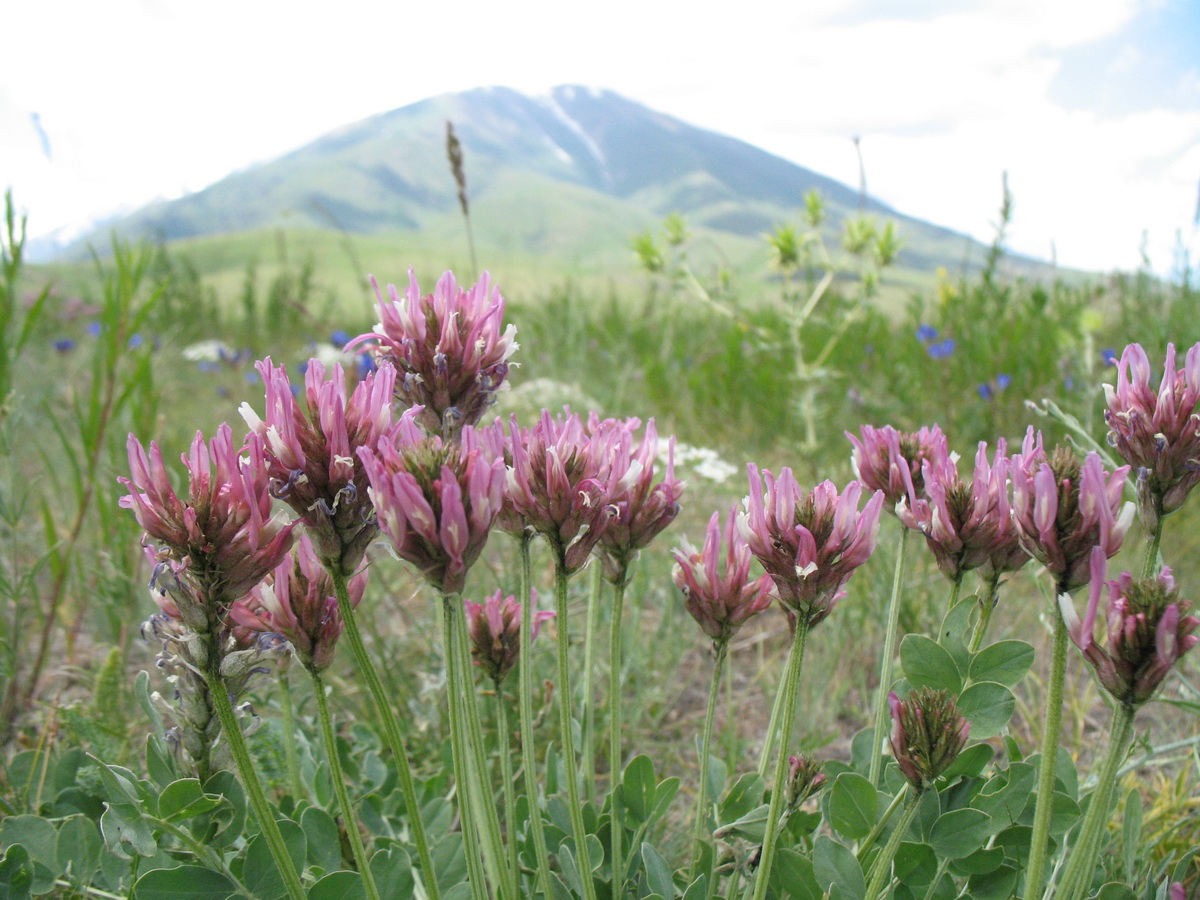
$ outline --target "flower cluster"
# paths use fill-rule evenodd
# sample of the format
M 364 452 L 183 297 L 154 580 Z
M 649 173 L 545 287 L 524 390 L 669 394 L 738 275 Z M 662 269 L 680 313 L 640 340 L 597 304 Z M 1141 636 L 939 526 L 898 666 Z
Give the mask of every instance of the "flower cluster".
M 231 608 L 230 617 L 235 624 L 252 632 L 278 634 L 289 642 L 303 665 L 311 671 L 321 672 L 332 663 L 336 643 L 343 629 L 331 577 L 319 559 L 307 535 L 301 535 L 289 556 L 279 564 L 270 576 Z M 348 580 L 348 591 L 352 606 L 357 606 L 365 590 L 368 570 L 364 569 Z
M 1200 636 L 1193 634 L 1200 622 L 1195 616 L 1189 615 L 1190 603 L 1179 597 L 1170 568 L 1164 566 L 1157 578 L 1134 580 L 1129 572 L 1123 572 L 1117 579 L 1105 582 L 1107 563 L 1103 548 L 1096 547 L 1090 557 L 1091 583 L 1088 604 L 1084 619 L 1080 621 L 1068 594 L 1059 595 L 1059 604 L 1070 635 L 1106 690 L 1120 702 L 1136 707 L 1149 700 L 1176 661 L 1200 641 Z M 1108 586 L 1106 625 L 1108 647 L 1103 649 L 1093 636 L 1101 594 Z
M 230 426 L 222 424 L 209 444 L 199 431 L 183 459 L 190 480 L 186 501 L 173 490 L 158 445 L 152 442 L 148 453 L 131 433 L 127 445 L 131 477 L 117 479 L 131 491 L 119 501 L 122 507 L 132 509 L 147 538 L 159 544 L 153 582 L 169 593 L 182 622 L 202 634 L 219 630 L 229 605 L 246 594 L 278 564 L 291 546 L 293 525 L 272 516 L 267 467 L 263 461 L 261 440 L 250 435 L 248 459 L 240 457 L 234 448 Z
M 856 477 L 870 491 L 883 491 L 889 511 L 894 511 L 897 504 L 906 500 L 911 494 L 921 498 L 925 495 L 924 474 L 926 467 L 938 472 L 951 459 L 946 437 L 938 426 L 922 427 L 918 432 L 904 433 L 889 425 L 881 428 L 861 426 L 861 437 L 846 433 L 854 448 L 851 460 Z
M 1047 458 L 1037 449 L 1032 450 L 1035 458 L 1014 457 L 1010 469 L 1013 492 L 1013 515 L 1026 549 L 1055 576 L 1059 593 L 1067 593 L 1088 583 L 1090 555 L 1093 547 L 1100 546 L 1109 558 L 1120 549 L 1134 514 L 1133 503 L 1121 504 L 1121 497 L 1128 467 L 1120 467 L 1110 474 L 1105 472 L 1097 454 L 1091 452 L 1082 464 L 1069 448 L 1059 447 Z
M 835 484 L 826 480 L 804 495 L 790 469 L 785 467 L 777 479 L 767 470 L 761 475 L 754 464 L 748 466 L 750 485 L 746 514 L 739 518 L 739 527 L 751 550 L 772 578 L 782 604 L 806 619 L 809 628 L 823 620 L 845 593 L 843 586 L 857 568 L 865 562 L 874 550 L 884 496 L 883 491 L 875 491 L 862 510 L 858 508 L 863 489 L 862 482 L 854 481 L 839 495 Z
M 484 450 L 473 428 L 464 429 L 457 444 L 424 434 L 416 425 L 422 411 L 415 407 L 409 410 L 373 448 L 365 446 L 358 452 L 371 487 L 368 491 L 377 511 L 379 525 L 399 556 L 416 566 L 425 578 L 443 594 L 460 593 L 470 568 L 481 553 L 504 497 L 505 463 Z
M 487 272 L 470 290 L 461 290 L 452 272 L 443 273 L 432 294 L 422 295 L 412 269 L 403 299 L 395 285 L 388 285 L 388 300 L 384 299 L 373 277 L 380 317 L 373 332 L 356 337 L 347 348 L 369 339 L 378 342 L 377 359 L 391 363 L 399 373 L 395 385 L 395 398 L 404 408 L 421 406 L 420 422 L 427 431 L 454 440 L 464 426 L 478 423 L 505 384 L 509 368 L 509 358 L 519 348 L 514 339 L 516 330 L 511 323 L 501 332 L 505 303 Z
M 265 419 L 259 417 L 247 403 L 238 409 L 252 431 L 261 440 L 270 474 L 273 495 L 287 503 L 304 522 L 320 561 L 347 574 L 355 572 L 369 544 L 378 535 L 374 514 L 368 498 L 366 476 L 357 456 L 360 447 L 373 447 L 392 423 L 390 402 L 396 372 L 387 365 L 360 381 L 347 401 L 343 369 L 335 364 L 327 379 L 325 367 L 316 359 L 310 360 L 305 371 L 306 410 L 296 403 L 285 367 L 274 368 L 269 357 L 255 364 L 267 389 Z
M 937 778 L 954 761 L 965 746 L 971 724 L 958 713 L 956 700 L 942 691 L 929 688 L 920 688 L 913 691 L 906 700 L 901 700 L 894 691 L 889 694 L 888 700 L 892 723 L 890 742 L 893 755 L 905 779 L 916 789 L 923 790 L 931 785 Z
M 515 666 L 519 658 L 522 605 L 511 595 L 505 596 L 499 590 L 480 603 L 464 600 L 468 634 L 471 639 L 473 660 L 494 683 L 500 683 Z M 544 621 L 555 617 L 555 612 L 547 610 L 535 610 L 532 614 L 531 642 L 536 638 Z M 536 591 L 533 598 L 536 603 Z
M 1144 527 L 1153 532 L 1160 517 L 1177 510 L 1200 479 L 1200 414 L 1196 411 L 1200 396 L 1200 347 L 1199 343 L 1188 349 L 1183 367 L 1176 369 L 1176 352 L 1173 344 L 1168 345 L 1163 374 L 1157 393 L 1152 387 L 1150 364 L 1144 349 L 1139 344 L 1131 344 L 1125 348 L 1117 365 L 1117 385 L 1104 385 L 1107 405 L 1105 419 L 1109 427 L 1108 441 L 1133 468 L 1137 479 L 1139 507 Z

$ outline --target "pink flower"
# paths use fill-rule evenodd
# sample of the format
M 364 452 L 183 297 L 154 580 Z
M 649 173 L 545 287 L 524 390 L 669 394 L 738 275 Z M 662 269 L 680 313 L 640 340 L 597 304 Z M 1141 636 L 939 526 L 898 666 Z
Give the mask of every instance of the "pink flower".
M 631 467 L 622 478 L 613 479 L 612 429 L 597 429 L 589 434 L 578 416 L 568 411 L 554 418 L 544 409 L 540 420 L 532 429 L 522 430 L 513 419 L 508 443 L 513 458 L 508 473 L 508 495 L 514 520 L 545 536 L 555 551 L 557 563 L 570 575 L 581 569 L 617 512 L 611 505 L 613 496 L 631 488 L 639 472 Z
M 498 590 L 481 604 L 464 599 L 468 633 L 471 639 L 473 660 L 497 685 L 514 668 L 519 658 L 522 605 L 511 595 L 505 596 Z M 554 611 L 536 611 L 532 612 L 532 628 L 531 641 L 537 638 L 542 622 L 556 617 Z M 533 599 L 536 604 L 536 591 Z
M 230 617 L 236 624 L 256 632 L 279 634 L 290 642 L 302 663 L 310 670 L 322 671 L 332 663 L 336 643 L 343 629 L 331 577 L 318 558 L 307 535 L 302 534 L 288 557 L 281 562 L 267 579 L 230 608 Z M 352 605 L 357 606 L 364 592 L 367 581 L 367 569 L 363 570 L 349 579 L 348 588 Z
M 1199 342 L 1188 350 L 1183 368 L 1176 370 L 1175 344 L 1168 344 L 1163 376 L 1156 394 L 1150 385 L 1150 364 L 1144 349 L 1138 344 L 1130 344 L 1124 350 L 1117 366 L 1118 378 L 1116 387 L 1105 385 L 1106 403 L 1105 419 L 1109 427 L 1108 441 L 1137 472 L 1139 502 L 1145 526 L 1153 530 L 1159 516 L 1173 512 L 1181 506 L 1192 489 L 1200 480 L 1200 416 L 1196 409 L 1200 396 L 1200 346 Z
M 1014 518 L 1027 550 L 1056 577 L 1057 593 L 1067 593 L 1089 582 L 1089 557 L 1094 546 L 1101 546 L 1109 558 L 1119 550 L 1134 515 L 1133 503 L 1120 504 L 1128 466 L 1120 467 L 1110 475 L 1104 471 L 1098 454 L 1090 453 L 1082 465 L 1070 449 L 1060 446 L 1045 463 L 1025 465 L 1020 461 L 1011 467 Z
M 950 456 L 946 438 L 938 426 L 924 427 L 913 433 L 899 432 L 890 425 L 879 428 L 861 426 L 861 439 L 846 431 L 846 435 L 854 447 L 851 460 L 857 479 L 869 490 L 880 490 L 885 494 L 887 510 L 894 511 L 896 504 L 905 500 L 910 490 L 918 498 L 925 496 L 924 474 L 926 463 L 935 473 L 949 462 Z
M 1096 547 L 1090 557 L 1091 581 L 1088 606 L 1084 619 L 1081 623 L 1068 593 L 1060 594 L 1059 605 L 1069 634 L 1105 688 L 1117 700 L 1135 706 L 1149 700 L 1174 664 L 1200 640 L 1194 632 L 1200 624 L 1195 616 L 1187 615 L 1191 603 L 1179 597 L 1170 568 L 1164 567 L 1156 579 L 1135 580 L 1125 571 L 1117 579 L 1105 582 L 1107 563 L 1103 548 Z M 1108 643 L 1107 651 L 1095 641 L 1094 632 L 1100 596 L 1104 586 L 1108 587 L 1106 626 Z
M 131 492 L 120 500 L 121 507 L 132 509 L 147 538 L 161 545 L 153 583 L 159 591 L 158 578 L 171 585 L 171 595 L 183 621 L 191 628 L 205 633 L 218 630 L 230 604 L 246 594 L 278 564 L 291 545 L 293 525 L 272 517 L 268 472 L 262 458 L 261 442 L 253 434 L 249 439 L 249 458 L 240 458 L 234 449 L 230 427 L 222 424 L 209 445 L 198 431 L 184 460 L 190 480 L 186 501 L 172 489 L 158 446 L 152 442 L 148 453 L 131 433 L 127 443 L 131 479 L 118 478 Z
M 626 423 L 627 427 L 615 426 L 611 446 L 609 480 L 613 483 L 609 503 L 612 516 L 600 539 L 599 555 L 607 578 L 616 584 L 627 579 L 629 567 L 641 549 L 645 547 L 675 519 L 680 509 L 679 499 L 686 484 L 674 476 L 674 437 L 668 442 L 666 470 L 662 481 L 655 482 L 655 463 L 659 450 L 658 436 L 653 419 L 648 420 L 642 442 L 635 449 L 633 436 L 639 420 L 633 419 Z M 603 427 L 597 421 L 595 427 Z
M 316 359 L 309 360 L 305 374 L 305 408 L 295 402 L 285 367 L 274 368 L 269 357 L 255 364 L 266 387 L 265 421 L 245 402 L 238 410 L 264 447 L 274 496 L 285 501 L 302 518 L 322 564 L 336 566 L 347 575 L 355 571 L 378 530 L 367 492 L 367 477 L 357 454 L 360 447 L 373 447 L 392 424 L 391 399 L 396 372 L 386 364 L 364 378 L 346 400 L 345 379 L 341 366 L 336 364 L 327 379 L 325 367 Z
M 921 531 L 942 572 L 953 581 L 959 581 L 967 570 L 984 567 L 986 577 L 996 577 L 1001 572 L 1018 570 L 1030 557 L 1022 547 L 1011 514 L 1007 481 L 1009 465 L 1005 441 L 999 438 L 993 460 L 988 463 L 986 442 L 979 443 L 971 482 L 965 484 L 959 477 L 956 462 L 952 459 L 939 467 L 924 463 L 925 498 L 911 497 L 897 505 L 897 515 L 905 525 Z
M 379 525 L 400 557 L 414 564 L 428 581 L 445 594 L 461 593 L 468 571 L 481 553 L 504 498 L 505 463 L 483 450 L 473 429 L 465 428 L 460 435 L 461 443 L 444 442 L 439 436 L 426 437 L 414 424 L 421 411 L 416 407 L 404 416 L 374 448 L 364 446 L 358 451 L 370 484 L 370 495 L 377 511 Z
M 396 400 L 404 407 L 422 406 L 420 422 L 428 432 L 453 440 L 463 426 L 477 424 L 506 382 L 510 357 L 518 347 L 514 340 L 516 329 L 511 323 L 501 332 L 505 303 L 486 271 L 478 284 L 466 291 L 460 289 L 452 272 L 443 273 L 432 294 L 422 296 L 414 273 L 409 269 L 409 285 L 402 299 L 396 286 L 388 284 L 389 300 L 385 301 L 374 278 L 370 278 L 379 302 L 380 321 L 374 331 L 354 339 L 347 347 L 369 339 L 378 342 L 377 358 L 392 364 L 398 373 L 395 389 Z
M 754 554 L 774 580 L 781 603 L 808 619 L 809 628 L 822 620 L 845 593 L 843 587 L 856 568 L 864 563 L 874 550 L 884 494 L 877 490 L 860 513 L 858 506 L 864 485 L 853 481 L 840 496 L 833 482 L 825 481 L 804 496 L 790 469 L 785 467 L 777 480 L 768 470 L 763 473 L 766 484 L 765 495 L 757 466 L 748 466 L 750 485 L 747 513 L 740 517 L 738 527 Z
M 743 623 L 769 606 L 773 599 L 773 583 L 770 576 L 765 574 L 752 580 L 749 573 L 752 555 L 748 544 L 737 528 L 738 511 L 736 504 L 730 512 L 723 530 L 720 525 L 720 516 L 715 511 L 709 521 L 703 548 L 698 551 L 685 538 L 673 553 L 676 563 L 673 569 L 674 583 L 684 593 L 686 608 L 705 633 L 717 643 L 728 641 Z M 722 539 L 726 548 L 722 554 Z

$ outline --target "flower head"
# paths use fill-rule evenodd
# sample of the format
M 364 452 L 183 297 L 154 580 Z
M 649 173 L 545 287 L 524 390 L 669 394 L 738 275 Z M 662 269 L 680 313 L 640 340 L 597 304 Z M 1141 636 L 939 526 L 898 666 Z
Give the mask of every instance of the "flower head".
M 648 420 L 642 442 L 635 447 L 633 433 L 639 423 L 636 419 L 605 425 L 596 421 L 594 414 L 588 430 L 606 427 L 612 430 L 609 477 L 612 487 L 609 502 L 611 518 L 600 539 L 599 553 L 606 577 L 616 584 L 628 577 L 629 566 L 640 551 L 675 519 L 680 509 L 679 499 L 686 485 L 674 477 L 674 437 L 668 441 L 666 469 L 662 481 L 655 482 L 655 463 L 660 447 L 654 420 Z
M 297 656 L 305 667 L 314 671 L 322 671 L 332 663 L 336 643 L 342 632 L 343 626 L 330 576 L 318 558 L 307 535 L 301 534 L 291 554 L 280 563 L 269 577 L 248 595 L 234 604 L 229 615 L 236 624 L 255 632 L 267 632 L 279 634 L 292 644 Z M 365 590 L 368 570 L 364 569 L 349 579 L 348 590 L 352 605 L 357 606 Z
M 717 643 L 726 642 L 745 621 L 768 607 L 773 599 L 773 582 L 768 574 L 751 580 L 749 572 L 752 556 L 748 543 L 737 528 L 738 510 L 736 504 L 731 510 L 722 530 L 719 513 L 714 512 L 709 521 L 703 548 L 699 551 L 684 538 L 679 548 L 674 550 L 673 580 L 684 595 L 686 608 L 705 633 Z
M 1107 408 L 1104 416 L 1109 428 L 1108 441 L 1134 469 L 1137 479 L 1139 506 L 1145 527 L 1154 530 L 1158 517 L 1177 510 L 1200 479 L 1200 414 L 1196 411 L 1200 396 L 1200 346 L 1198 342 L 1188 352 L 1183 366 L 1177 370 L 1174 344 L 1168 344 L 1163 376 L 1156 393 L 1150 384 L 1150 363 L 1140 344 L 1130 344 L 1124 350 L 1117 365 L 1117 386 L 1105 385 Z
M 443 273 L 432 294 L 422 296 L 413 270 L 409 269 L 409 285 L 403 297 L 394 285 L 388 285 L 389 300 L 384 300 L 377 283 L 371 278 L 378 299 L 380 319 L 373 332 L 357 337 L 346 346 L 348 350 L 364 340 L 378 341 L 377 358 L 392 363 L 398 372 L 394 397 L 404 408 L 422 406 L 420 423 L 427 431 L 453 440 L 465 425 L 477 424 L 505 384 L 511 355 L 518 349 L 513 324 L 501 331 L 505 302 L 485 271 L 478 284 L 466 291 L 460 288 L 452 272 Z
M 374 448 L 363 446 L 359 452 L 370 486 L 369 494 L 376 507 L 380 529 L 389 537 L 397 555 L 415 565 L 425 578 L 444 594 L 460 593 L 468 572 L 481 552 L 504 497 L 505 462 L 484 451 L 472 427 L 462 430 L 459 443 L 444 442 L 439 436 L 427 436 L 414 424 L 421 411 L 413 407 Z
M 781 603 L 806 618 L 809 628 L 822 620 L 845 593 L 843 587 L 858 566 L 862 565 L 874 550 L 884 495 L 876 490 L 860 512 L 858 506 L 864 485 L 855 480 L 839 495 L 835 484 L 826 480 L 804 495 L 789 468 L 784 468 L 777 480 L 768 470 L 760 477 L 757 466 L 748 465 L 750 484 L 746 513 L 740 517 L 738 526 L 750 549 L 774 580 Z
M 481 603 L 464 600 L 468 634 L 471 640 L 473 661 L 495 682 L 500 683 L 515 666 L 519 657 L 522 608 L 513 595 L 505 596 L 499 590 Z M 552 610 L 535 610 L 532 614 L 531 642 L 540 632 L 541 623 L 556 616 Z M 536 591 L 533 598 L 536 604 Z
M 293 525 L 272 516 L 268 477 L 258 436 L 250 435 L 248 459 L 235 452 L 229 425 L 222 424 L 209 444 L 198 431 L 183 460 L 190 480 L 186 499 L 180 498 L 171 485 L 159 448 L 152 442 L 148 453 L 131 433 L 127 442 L 131 479 L 117 479 L 131 491 L 119 501 L 122 507 L 132 509 L 148 539 L 160 545 L 154 577 L 163 577 L 162 593 L 170 585 L 172 598 L 182 620 L 196 631 L 209 632 L 218 629 L 230 604 L 246 594 L 275 567 L 291 547 Z
M 1105 582 L 1107 562 L 1102 548 L 1096 547 L 1090 557 L 1091 579 L 1088 607 L 1082 623 L 1068 594 L 1059 595 L 1059 604 L 1070 635 L 1096 673 L 1101 683 L 1115 699 L 1135 707 L 1149 700 L 1176 661 L 1200 640 L 1194 632 L 1200 624 L 1195 616 L 1189 615 L 1190 602 L 1179 597 L 1170 568 L 1164 567 L 1156 579 L 1135 580 L 1125 571 L 1117 579 Z M 1101 647 L 1093 636 L 1101 593 L 1106 585 L 1108 589 L 1106 624 L 1108 648 Z
M 559 563 L 569 575 L 582 568 L 617 512 L 611 505 L 613 495 L 629 489 L 641 471 L 631 466 L 622 478 L 612 479 L 612 429 L 587 430 L 579 416 L 568 411 L 554 418 L 544 409 L 534 428 L 523 430 L 512 420 L 507 447 L 511 454 L 511 463 L 508 473 L 508 496 L 512 514 L 509 519 L 546 537 L 554 550 Z
M 1121 504 L 1121 497 L 1128 467 L 1120 467 L 1110 474 L 1105 472 L 1097 454 L 1091 452 L 1082 464 L 1070 449 L 1059 446 L 1045 462 L 1018 460 L 1010 468 L 1013 491 L 1013 514 L 1025 548 L 1055 576 L 1059 593 L 1067 593 L 1089 582 L 1089 557 L 1094 546 L 1101 546 L 1109 558 L 1119 550 L 1134 514 L 1133 503 Z
M 958 713 L 956 699 L 945 692 L 926 687 L 913 690 L 907 699 L 901 700 L 894 691 L 889 694 L 888 700 L 892 724 L 890 740 L 893 755 L 904 777 L 915 788 L 923 790 L 931 785 L 954 761 L 965 746 L 970 731 L 970 723 Z
M 922 427 L 919 431 L 910 433 L 900 432 L 890 425 L 879 428 L 862 425 L 860 438 L 847 432 L 846 435 L 854 446 L 851 460 L 856 476 L 868 490 L 880 490 L 885 494 L 887 510 L 894 511 L 897 503 L 905 500 L 911 490 L 918 497 L 924 497 L 924 474 L 926 462 L 935 473 L 948 463 L 950 458 L 946 437 L 938 426 Z
M 335 565 L 348 574 L 357 569 L 369 544 L 379 534 L 367 492 L 367 479 L 357 450 L 377 444 L 392 422 L 390 401 L 396 372 L 388 365 L 361 380 L 347 400 L 342 366 L 335 364 L 328 377 L 320 360 L 310 360 L 305 371 L 305 406 L 296 403 L 285 367 L 274 368 L 269 357 L 255 364 L 266 387 L 266 419 L 261 418 L 245 403 L 239 411 L 264 448 L 274 496 L 289 504 L 305 523 L 318 557 L 326 565 Z
M 905 525 L 922 531 L 942 573 L 957 582 L 967 570 L 983 567 L 987 577 L 997 577 L 1001 572 L 1018 570 L 1030 557 L 1021 544 L 1011 516 L 1007 479 L 1010 460 L 1006 455 L 1007 443 L 999 438 L 993 459 L 989 463 L 986 442 L 979 443 L 971 483 L 963 482 L 959 476 L 956 462 L 952 459 L 939 468 L 925 463 L 923 477 L 927 499 L 913 497 L 897 506 L 897 514 Z
M 828 779 L 821 771 L 823 763 L 803 754 L 789 756 L 786 792 L 788 809 L 793 810 L 824 787 Z

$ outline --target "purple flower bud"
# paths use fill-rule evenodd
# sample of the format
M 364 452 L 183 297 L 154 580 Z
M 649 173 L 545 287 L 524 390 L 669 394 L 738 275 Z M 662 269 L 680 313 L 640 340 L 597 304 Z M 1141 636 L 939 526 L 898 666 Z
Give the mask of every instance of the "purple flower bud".
M 935 472 L 948 463 L 950 456 L 946 438 L 938 426 L 922 427 L 919 431 L 910 433 L 900 432 L 890 425 L 880 428 L 861 426 L 861 439 L 847 432 L 846 436 L 854 446 L 851 461 L 856 476 L 868 490 L 884 492 L 887 510 L 894 512 L 896 505 L 911 493 L 923 498 L 925 487 L 923 474 L 927 461 Z
M 873 553 L 884 496 L 883 491 L 876 491 L 860 512 L 857 507 L 864 488 L 861 482 L 853 481 L 840 496 L 832 481 L 825 481 L 803 496 L 790 468 L 784 468 L 777 480 L 768 470 L 760 477 L 758 467 L 749 464 L 750 493 L 747 499 L 747 513 L 739 518 L 738 527 L 754 554 L 774 580 L 781 603 L 805 617 L 810 628 L 821 621 L 845 593 L 844 586 L 853 573 Z
M 522 605 L 516 602 L 514 595 L 504 596 L 500 590 L 481 603 L 464 600 L 468 634 L 471 640 L 473 661 L 497 684 L 514 668 L 519 658 Z M 533 611 L 531 641 L 537 638 L 542 622 L 556 617 L 554 611 Z M 536 591 L 533 600 L 536 604 Z
M 804 754 L 788 756 L 789 765 L 786 788 L 787 804 L 788 809 L 794 810 L 810 797 L 817 793 L 827 783 L 827 778 L 821 771 L 823 764 Z
M 736 504 L 730 511 L 722 531 L 719 514 L 714 512 L 709 522 L 702 550 L 697 551 L 685 538 L 673 553 L 676 563 L 673 569 L 674 583 L 684 594 L 686 608 L 705 633 L 717 643 L 727 641 L 745 621 L 768 607 L 773 599 L 772 580 L 767 574 L 751 580 L 749 573 L 752 555 L 748 544 L 737 528 L 738 511 Z M 722 555 L 722 538 L 726 549 Z M 723 557 L 724 571 L 720 571 Z
M 1194 632 L 1200 624 L 1195 616 L 1188 615 L 1190 602 L 1179 597 L 1170 568 L 1164 567 L 1156 579 L 1135 580 L 1125 571 L 1117 579 L 1105 582 L 1107 563 L 1103 548 L 1096 547 L 1090 557 L 1091 585 L 1087 610 L 1083 622 L 1079 620 L 1069 594 L 1060 594 L 1059 603 L 1069 634 L 1095 672 L 1102 685 L 1119 701 L 1136 707 L 1150 699 L 1175 662 L 1200 640 Z M 1108 648 L 1102 648 L 1093 637 L 1101 593 L 1106 585 L 1108 589 L 1106 624 Z
M 955 698 L 931 688 L 920 688 L 911 692 L 907 699 L 901 700 L 894 691 L 889 694 L 888 700 L 892 723 L 890 742 L 893 755 L 904 777 L 916 790 L 925 790 L 955 760 L 966 744 L 970 728 L 969 722 L 958 714 Z

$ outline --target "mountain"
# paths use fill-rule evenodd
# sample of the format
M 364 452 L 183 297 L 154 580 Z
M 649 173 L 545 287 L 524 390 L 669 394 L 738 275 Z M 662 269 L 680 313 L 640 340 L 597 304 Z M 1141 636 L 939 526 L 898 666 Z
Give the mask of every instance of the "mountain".
M 837 182 L 736 139 L 692 126 L 606 90 L 561 86 L 538 98 L 503 87 L 483 88 L 428 99 L 345 126 L 278 159 L 239 171 L 192 195 L 146 207 L 114 225 L 119 235 L 177 241 L 216 234 L 273 229 L 323 229 L 358 235 L 407 234 L 428 242 L 464 240 L 460 213 L 444 150 L 446 120 L 452 120 L 464 150 L 472 219 L 481 252 L 536 257 L 552 255 L 596 271 L 615 264 L 630 265 L 630 236 L 656 227 L 668 213 L 681 213 L 696 232 L 713 240 L 727 259 L 763 251 L 762 233 L 786 222 L 797 222 L 805 193 L 814 188 L 825 198 L 832 229 L 857 212 L 895 220 L 905 241 L 899 265 L 930 274 L 939 264 L 958 270 L 966 257 L 982 259 L 982 248 L 963 235 L 905 216 Z

